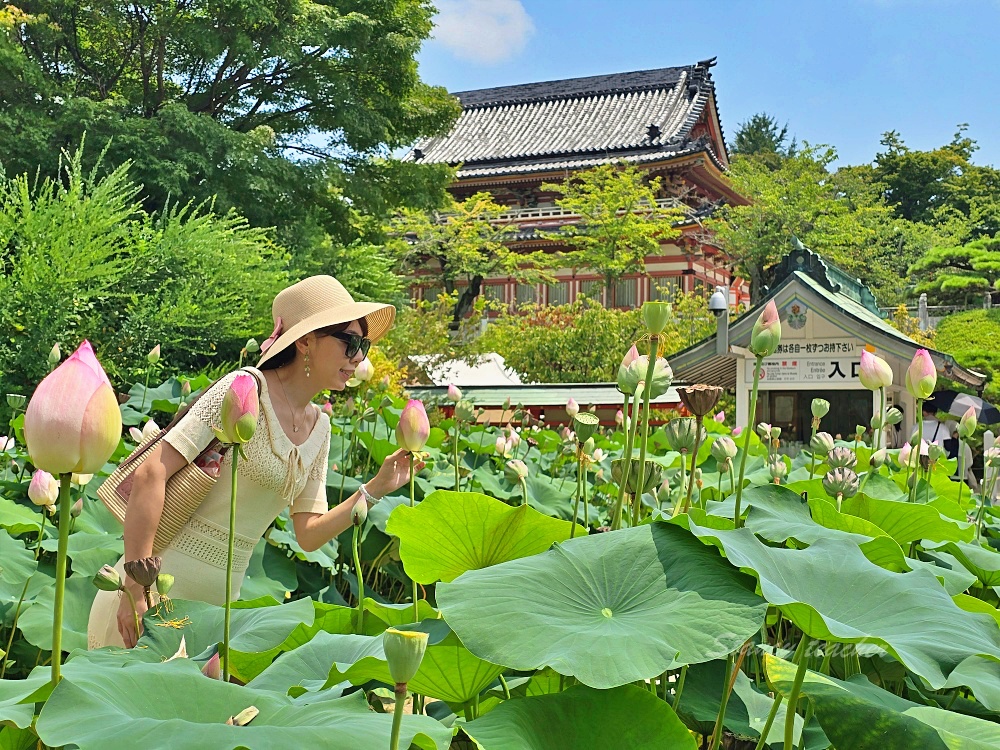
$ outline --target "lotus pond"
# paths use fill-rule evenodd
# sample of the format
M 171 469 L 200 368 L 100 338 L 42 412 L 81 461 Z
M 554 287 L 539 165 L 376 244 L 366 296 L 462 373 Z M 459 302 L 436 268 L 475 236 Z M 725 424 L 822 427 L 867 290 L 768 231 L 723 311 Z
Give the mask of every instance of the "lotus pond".
M 86 650 L 86 629 L 96 572 L 122 555 L 121 527 L 95 497 L 102 476 L 77 478 L 70 501 L 83 500 L 70 521 L 60 681 L 51 682 L 57 534 L 54 521 L 27 497 L 31 469 L 23 443 L 23 413 L 12 419 L 0 487 L 0 749 L 51 747 L 267 748 L 305 746 L 345 748 L 390 748 L 395 701 L 405 700 L 398 747 L 521 750 L 677 748 L 893 749 L 1000 748 L 1000 513 L 951 477 L 955 464 L 934 451 L 882 450 L 861 440 L 833 441 L 818 422 L 812 448 L 791 459 L 776 452 L 778 437 L 767 424 L 736 436 L 707 412 L 650 428 L 642 398 L 623 397 L 624 425 L 602 427 L 583 410 L 570 425 L 541 425 L 513 405 L 498 424 L 475 424 L 476 406 L 463 400 L 431 429 L 422 453 L 427 465 L 408 488 L 374 506 L 363 523 L 313 553 L 298 547 L 289 519 L 280 517 L 257 547 L 231 620 L 229 684 L 202 672 L 223 641 L 223 609 L 176 599 L 147 612 L 138 648 Z M 367 398 L 334 410 L 328 493 L 331 504 L 347 498 L 396 446 L 396 430 L 405 402 L 371 389 Z M 121 411 L 126 428 L 170 414 L 208 382 L 203 378 L 134 386 Z M 425 634 L 423 657 L 401 694 L 385 630 Z M 669 368 L 641 358 L 639 394 L 669 384 Z M 107 474 L 135 445 L 127 434 L 103 472 Z M 992 456 L 987 467 L 987 486 L 1000 470 Z

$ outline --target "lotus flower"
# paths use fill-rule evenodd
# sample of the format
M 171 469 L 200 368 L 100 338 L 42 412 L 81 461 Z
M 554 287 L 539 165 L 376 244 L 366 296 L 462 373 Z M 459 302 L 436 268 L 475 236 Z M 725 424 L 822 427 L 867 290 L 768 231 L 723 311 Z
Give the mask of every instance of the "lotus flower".
M 430 429 L 428 418 L 422 402 L 411 398 L 404 408 L 400 417 L 396 430 L 397 441 L 400 447 L 412 453 L 421 451 L 428 440 Z
M 83 506 L 83 498 L 80 498 L 72 504 L 70 511 L 71 518 L 78 518 L 82 514 Z
M 36 506 L 43 507 L 54 507 L 58 499 L 59 491 L 59 483 L 51 474 L 41 469 L 37 469 L 32 476 L 31 480 L 28 487 L 28 494 L 29 498 Z
M 94 475 L 92 474 L 84 474 L 73 473 L 71 476 L 71 482 L 81 487 L 86 487 L 92 479 Z
M 632 366 L 640 356 L 634 343 L 624 357 L 619 367 L 617 379 L 619 389 L 626 394 L 634 394 L 639 378 Z
M 777 454 L 775 454 L 767 460 L 766 464 L 771 477 L 777 484 L 788 472 L 788 468 L 783 457 Z
M 36 467 L 54 474 L 71 473 L 94 473 L 102 468 L 117 447 L 121 434 L 121 417 L 116 396 L 88 341 L 84 341 L 74 353 L 39 384 L 27 407 L 24 422 L 24 434 L 31 460 Z
M 615 415 L 615 421 L 616 425 L 621 426 L 624 424 L 624 415 L 623 410 L 619 409 Z
M 213 429 L 220 442 L 227 444 L 245 444 L 252 438 L 256 430 L 259 412 L 259 396 L 254 376 L 247 374 L 241 374 L 236 376 L 223 398 L 220 414 L 221 427 Z
M 975 407 L 970 406 L 962 416 L 960 420 L 958 429 L 959 435 L 963 440 L 969 439 L 973 434 L 977 427 L 977 417 Z
M 360 382 L 367 382 L 374 376 L 374 367 L 367 357 L 356 366 L 352 377 Z
M 160 360 L 161 354 L 160 344 L 156 344 L 148 353 L 147 356 L 147 360 L 149 364 L 156 364 Z
M 766 357 L 771 355 L 776 351 L 781 339 L 781 326 L 778 311 L 772 299 L 767 304 L 755 323 L 752 330 L 749 348 L 752 353 L 759 357 Z
M 181 384 L 180 394 L 183 400 L 184 399 L 191 395 L 192 390 L 191 385 L 189 381 L 185 380 Z
M 332 416 L 333 412 L 333 406 L 330 401 L 326 401 L 321 408 L 322 412 L 328 416 Z
M 877 470 L 884 465 L 887 459 L 887 449 L 881 448 L 871 454 L 869 461 L 872 468 Z
M 821 398 L 814 398 L 811 403 L 811 411 L 814 418 L 819 419 L 827 415 L 830 409 L 830 405 L 829 401 Z
M 577 402 L 571 396 L 566 403 L 565 410 L 570 419 L 572 419 L 580 412 L 580 408 Z
M 667 392 L 673 381 L 673 373 L 666 359 L 662 357 L 657 357 L 654 367 L 652 380 L 649 384 L 649 395 L 651 399 L 656 398 Z M 636 398 L 645 397 L 645 382 L 649 364 L 649 355 L 640 355 L 629 367 L 629 382 L 634 379 Z
M 504 436 L 502 434 L 496 438 L 495 445 L 495 450 L 498 455 L 505 457 L 507 453 L 507 442 Z
M 937 380 L 937 371 L 929 352 L 925 349 L 918 349 L 906 371 L 905 386 L 908 392 L 916 399 L 925 400 L 933 394 Z
M 398 685 L 406 685 L 416 674 L 422 661 L 427 645 L 429 637 L 429 633 L 414 631 L 401 631 L 394 628 L 388 628 L 383 634 L 383 648 L 391 678 Z
M 202 674 L 211 679 L 221 680 L 222 676 L 220 662 L 220 656 L 217 651 L 205 664 L 202 669 Z
M 668 302 L 648 301 L 641 306 L 641 313 L 644 323 L 652 335 L 660 334 L 666 327 L 669 323 L 672 317 L 672 306 Z
M 743 426 L 737 426 L 732 430 L 731 435 L 733 438 L 737 438 L 742 434 L 743 430 Z
M 12 450 L 16 447 L 16 442 L 14 438 L 3 435 L 4 436 L 0 436 L 0 452 L 6 452 Z
M 463 395 L 461 391 L 458 387 L 453 384 L 449 384 L 446 396 L 448 401 L 453 403 L 457 403 L 462 400 Z
M 725 411 L 720 411 L 713 416 L 713 420 L 717 423 L 722 424 L 725 422 Z
M 893 380 L 892 369 L 886 361 L 864 349 L 861 354 L 859 377 L 861 384 L 870 391 L 877 391 L 882 388 L 886 388 L 892 384 Z

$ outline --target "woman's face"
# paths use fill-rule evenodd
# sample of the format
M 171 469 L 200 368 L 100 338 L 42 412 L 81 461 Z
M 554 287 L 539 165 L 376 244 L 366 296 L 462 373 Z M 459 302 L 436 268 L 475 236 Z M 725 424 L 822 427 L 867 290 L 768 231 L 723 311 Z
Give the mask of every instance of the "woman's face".
M 351 358 L 346 357 L 347 343 L 329 335 L 319 334 L 315 336 L 310 359 L 311 375 L 323 389 L 341 391 L 345 389 L 347 381 L 351 378 L 357 365 L 365 358 L 360 351 Z M 352 321 L 345 332 L 362 335 L 362 329 L 359 321 Z

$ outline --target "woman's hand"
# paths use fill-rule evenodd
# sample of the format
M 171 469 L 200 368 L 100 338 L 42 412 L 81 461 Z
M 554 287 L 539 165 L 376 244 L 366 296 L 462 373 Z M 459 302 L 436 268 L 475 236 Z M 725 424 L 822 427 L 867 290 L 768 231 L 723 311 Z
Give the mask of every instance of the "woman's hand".
M 392 493 L 409 482 L 410 466 L 410 453 L 404 449 L 400 449 L 387 457 L 374 478 L 365 484 L 372 495 L 380 498 Z M 416 474 L 425 467 L 425 462 L 418 460 L 414 462 L 413 470 Z
M 137 587 L 128 580 L 125 584 L 129 589 L 135 601 L 135 611 L 128 595 L 123 592 L 120 595 L 120 602 L 117 615 L 118 628 L 126 647 L 132 648 L 136 645 L 138 638 L 142 633 L 142 618 L 147 609 L 142 587 Z M 138 631 L 136 624 L 138 618 Z

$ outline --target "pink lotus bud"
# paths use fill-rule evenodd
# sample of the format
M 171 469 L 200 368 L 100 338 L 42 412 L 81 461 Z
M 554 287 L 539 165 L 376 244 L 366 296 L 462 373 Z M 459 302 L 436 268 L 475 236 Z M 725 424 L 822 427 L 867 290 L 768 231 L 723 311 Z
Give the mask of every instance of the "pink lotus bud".
M 617 381 L 619 389 L 624 393 L 633 394 L 635 391 L 639 377 L 632 365 L 639 359 L 639 353 L 634 343 L 624 357 L 620 365 L 618 372 Z
M 959 435 L 962 439 L 968 439 L 975 431 L 977 427 L 977 418 L 975 406 L 970 406 L 963 415 L 960 420 L 958 429 Z
M 908 392 L 916 399 L 925 400 L 933 394 L 937 380 L 937 372 L 929 352 L 925 349 L 918 349 L 906 372 L 905 379 L 905 386 Z
M 450 402 L 455 403 L 459 402 L 462 398 L 462 393 L 460 389 L 453 384 L 449 384 L 447 391 L 447 398 Z
M 321 410 L 327 415 L 332 417 L 333 411 L 333 407 L 331 401 L 327 401 L 322 405 Z
M 566 402 L 565 410 L 568 415 L 571 419 L 575 417 L 579 412 L 580 408 L 577 402 L 572 397 Z
M 867 390 L 877 391 L 881 388 L 885 388 L 891 385 L 893 381 L 892 369 L 885 360 L 871 353 L 866 348 L 861 354 L 859 377 L 861 383 Z
M 772 355 L 776 351 L 781 339 L 781 329 L 778 311 L 772 299 L 767 304 L 752 328 L 749 350 L 758 356 L 765 357 Z
M 219 653 L 217 652 L 206 662 L 201 671 L 205 676 L 211 678 L 209 679 L 221 680 L 222 678 Z
M 82 513 L 83 507 L 83 499 L 79 498 L 72 506 L 70 512 L 72 517 L 75 518 L 79 517 Z
M 412 453 L 421 451 L 428 439 L 430 430 L 428 418 L 424 407 L 421 401 L 412 398 L 403 409 L 396 430 L 397 442 L 400 447 Z
M 160 344 L 155 345 L 147 355 L 147 360 L 149 364 L 156 364 L 160 360 L 161 352 L 160 348 Z
M 28 487 L 28 496 L 32 503 L 40 507 L 55 506 L 58 499 L 59 491 L 59 483 L 51 474 L 38 468 L 33 474 Z
M 624 422 L 624 413 L 620 408 L 615 415 L 615 421 L 616 425 L 621 426 Z
M 0 452 L 5 452 L 9 450 L 13 450 L 16 446 L 16 440 L 12 437 L 4 436 L 0 436 Z
M 141 433 L 142 440 L 144 441 L 155 436 L 161 431 L 155 420 L 149 419 L 143 427 Z
M 366 358 L 357 365 L 353 374 L 354 378 L 361 382 L 367 382 L 374 376 L 374 367 L 368 358 Z
M 721 424 L 725 422 L 725 411 L 720 411 L 713 416 L 713 420 L 717 423 Z
M 122 431 L 121 416 L 114 391 L 89 342 L 85 340 L 77 350 L 38 385 L 28 405 L 24 422 L 24 432 L 29 454 L 34 465 L 53 474 L 74 472 L 95 473 L 103 467 L 118 445 Z
M 139 428 L 133 426 L 129 428 L 128 432 L 133 441 L 137 444 L 141 443 L 143 439 L 142 432 Z
M 736 427 L 732 430 L 731 434 L 733 438 L 739 437 L 742 433 L 743 429 L 742 427 Z
M 502 435 L 498 436 L 495 442 L 495 448 L 497 455 L 504 456 L 506 448 L 506 440 Z
M 192 390 L 191 385 L 189 381 L 186 380 L 182 382 L 180 390 L 181 397 L 186 399 L 191 394 Z
M 510 448 L 515 448 L 520 445 L 521 439 L 519 433 L 514 430 L 513 428 L 509 428 L 507 441 Z
M 223 398 L 220 414 L 221 427 L 213 429 L 220 442 L 231 444 L 242 444 L 248 442 L 253 436 L 256 430 L 259 412 L 259 400 L 256 382 L 251 374 L 241 374 L 236 376 Z

